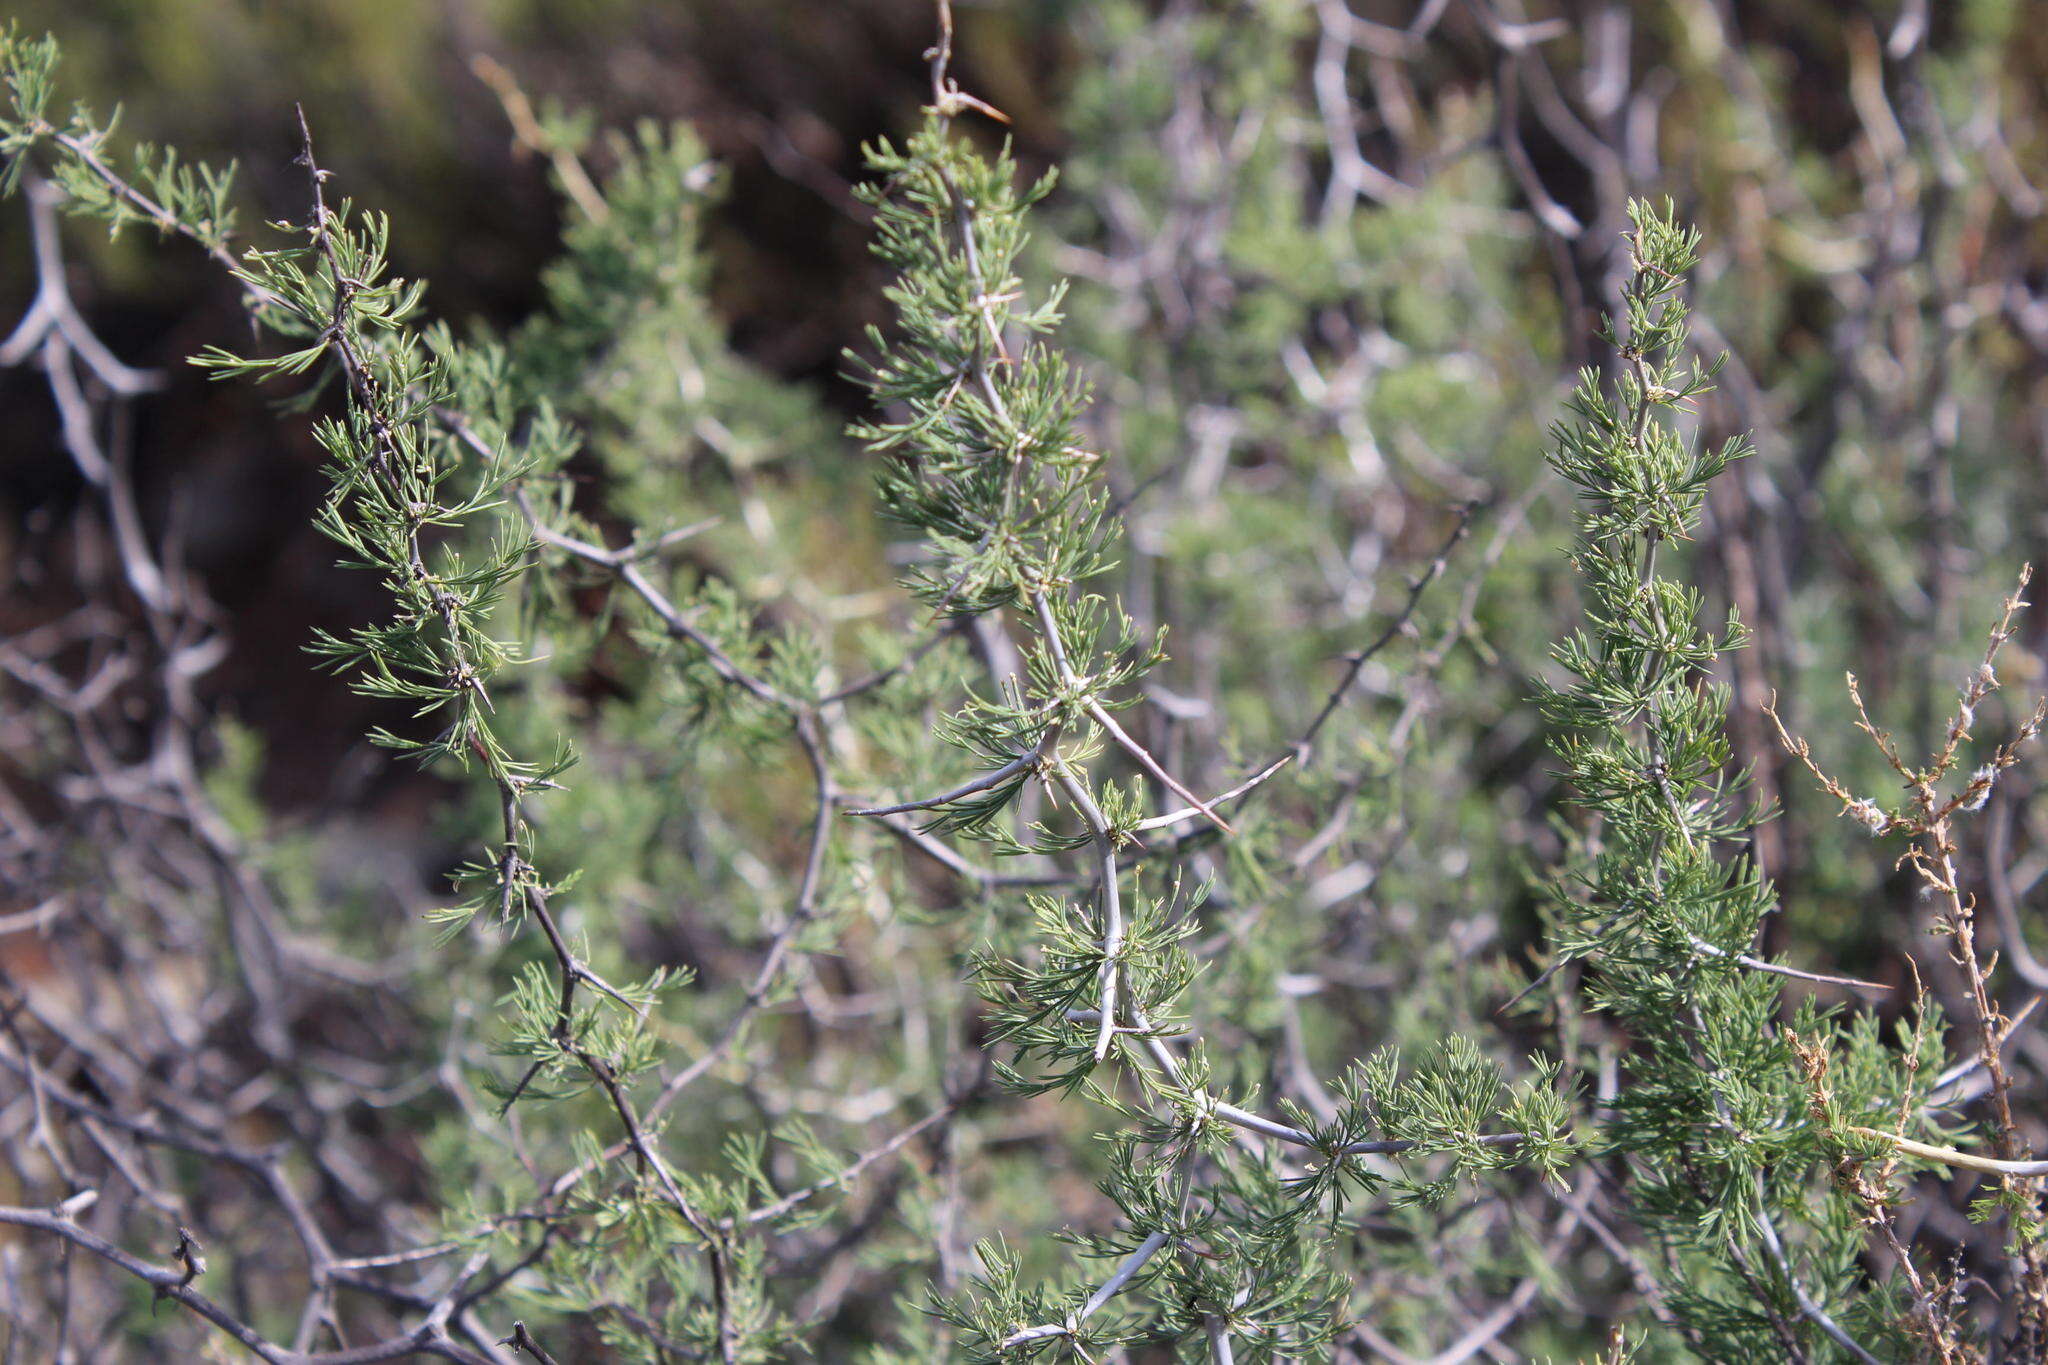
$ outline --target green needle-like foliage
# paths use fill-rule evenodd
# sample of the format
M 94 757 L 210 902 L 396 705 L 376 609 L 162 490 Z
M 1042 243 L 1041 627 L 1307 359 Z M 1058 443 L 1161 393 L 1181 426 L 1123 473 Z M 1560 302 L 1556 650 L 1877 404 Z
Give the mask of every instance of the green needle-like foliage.
M 855 362 L 886 415 L 856 429 L 883 463 L 878 478 L 885 511 L 923 534 L 926 553 L 907 583 L 940 616 L 985 616 L 997 632 L 1018 631 L 1021 668 L 953 713 L 941 732 L 981 773 L 947 794 L 893 808 L 924 811 L 927 830 L 976 833 L 1012 855 L 1088 850 L 1093 883 L 1087 894 L 1027 896 L 1010 913 L 1032 933 L 1002 933 L 974 959 L 1003 1078 L 1016 1093 L 1081 1092 L 1129 1126 L 1109 1135 L 1105 1191 L 1123 1215 L 1118 1232 L 1079 1239 L 1104 1269 L 1058 1294 L 1028 1284 L 1010 1252 L 986 1243 L 975 1294 L 933 1299 L 932 1311 L 960 1330 L 974 1360 L 1083 1359 L 1122 1343 L 1168 1341 L 1188 1357 L 1261 1361 L 1318 1356 L 1343 1327 L 1344 1285 L 1324 1247 L 1354 1199 L 1395 1185 L 1404 1199 L 1442 1200 L 1460 1176 L 1520 1164 L 1555 1173 L 1570 1152 L 1566 1108 L 1546 1067 L 1514 1088 L 1474 1044 L 1453 1037 L 1409 1076 L 1387 1049 L 1337 1088 L 1323 1122 L 1291 1104 L 1274 1120 L 1219 1092 L 1199 1033 L 1201 968 L 1189 949 L 1204 893 L 1174 876 L 1147 876 L 1152 830 L 1203 824 L 1230 835 L 1228 819 L 1176 778 L 1114 718 L 1140 700 L 1139 684 L 1166 659 L 1163 630 L 1148 638 L 1093 583 L 1114 566 L 1121 534 L 1103 483 L 1103 457 L 1076 436 L 1084 394 L 1049 337 L 1059 321 L 1060 288 L 1036 295 L 1017 274 L 1028 214 L 1050 183 L 1019 193 L 1008 156 L 983 157 L 952 129 L 956 115 L 984 107 L 950 84 L 941 47 L 926 123 L 906 145 L 873 148 L 878 254 L 894 268 L 895 334 L 871 333 L 871 356 Z M 1434 1174 L 1391 1177 L 1368 1157 L 1439 1158 Z M 1132 772 L 1128 783 L 1093 777 L 1092 766 L 1113 758 Z M 1043 797 L 1046 813 L 998 824 L 1030 797 Z
M 1619 1083 L 1600 1114 L 1604 1157 L 1636 1217 L 1670 1255 L 1665 1282 L 1672 1319 L 1695 1351 L 1714 1360 L 1867 1358 L 1898 1325 L 1864 1288 L 1859 1209 L 1824 1177 L 1841 1152 L 1838 1141 L 1809 1121 L 1810 1093 L 1794 1054 L 1801 1040 L 1834 1039 L 1842 1026 L 1808 999 L 1785 1016 L 1781 968 L 1753 955 L 1776 896 L 1745 849 L 1749 829 L 1767 815 L 1743 804 L 1744 778 L 1729 775 L 1728 688 L 1713 674 L 1717 660 L 1746 641 L 1733 614 L 1717 633 L 1701 626 L 1701 595 L 1659 571 L 1698 532 L 1707 483 L 1750 449 L 1739 441 L 1703 449 L 1684 420 L 1719 368 L 1697 364 L 1689 347 L 1684 290 L 1700 241 L 1663 206 L 1631 205 L 1631 274 L 1605 338 L 1617 356 L 1612 380 L 1585 372 L 1569 402 L 1573 420 L 1556 428 L 1551 466 L 1580 492 L 1580 537 L 1572 558 L 1585 584 L 1587 624 L 1553 653 L 1571 684 L 1539 692 L 1566 778 L 1595 823 L 1549 889 L 1556 939 L 1565 958 L 1585 962 L 1584 1000 L 1625 1030 Z M 1930 1080 L 1922 1053 L 1941 1025 L 1926 1011 L 1898 1054 L 1887 1055 L 1862 1031 L 1854 1092 L 1833 1097 L 1850 1112 L 1884 1115 L 1924 1104 Z
M 1401 31 L 1335 2 L 1071 6 L 1070 175 L 1024 185 L 993 108 L 955 83 L 948 3 L 917 126 L 868 150 L 870 223 L 893 317 L 847 355 L 871 406 L 845 439 L 821 399 L 736 355 L 713 303 L 705 224 L 726 183 L 691 130 L 648 123 L 608 137 L 486 75 L 562 197 L 562 256 L 539 277 L 534 314 L 501 331 L 430 324 L 425 284 L 390 273 L 397 226 L 345 198 L 298 124 L 304 212 L 239 236 L 233 173 L 113 139 L 113 120 L 56 104 L 56 43 L 0 34 L 0 161 L 32 204 L 39 289 L 5 361 L 40 358 L 88 498 L 102 500 L 142 628 L 116 652 L 0 641 L 0 705 L 35 694 L 30 761 L 58 809 L 88 813 L 48 845 L 101 878 L 79 995 L 123 1002 L 89 1028 L 16 983 L 15 936 L 74 914 L 70 890 L 0 915 L 3 1224 L 65 1245 L 58 1337 L 72 1354 L 71 1263 L 89 1258 L 133 1300 L 111 1333 L 223 1332 L 263 1359 L 1061 1361 L 1279 1362 L 1601 1352 L 1601 1361 L 1963 1362 L 2048 1351 L 2048 1258 L 2015 1039 L 1957 831 L 2013 789 L 2042 710 L 1963 778 L 2023 603 L 2016 591 L 1924 766 L 1856 708 L 1892 789 L 1832 777 L 1780 726 L 1853 835 L 1892 838 L 1943 945 L 1954 1032 L 1906 953 L 1886 986 L 1801 967 L 1814 943 L 1766 932 L 1874 880 L 1834 852 L 1783 906 L 1750 844 L 1789 787 L 1751 782 L 1761 710 L 1732 700 L 1761 670 L 1695 543 L 1769 550 L 1709 518 L 1748 442 L 1703 440 L 1718 374 L 1691 337 L 1701 236 L 1627 190 L 1660 138 L 1608 149 L 1545 64 L 1576 26 L 1465 5 L 1497 81 L 1482 100 L 1432 86 L 1464 59 L 1443 5 Z M 419 926 L 353 844 L 267 828 L 247 733 L 211 735 L 186 671 L 221 639 L 205 602 L 167 590 L 124 467 L 94 452 L 103 413 L 147 391 L 88 335 L 65 289 L 55 212 L 183 240 L 238 287 L 255 337 L 194 358 L 210 376 L 255 381 L 312 424 L 328 484 L 312 522 L 382 594 L 371 619 L 316 635 L 310 653 L 383 711 L 371 739 L 427 770 L 444 816 L 408 848 L 456 883 Z M 1617 303 L 1550 439 L 1549 468 L 1577 493 L 1573 621 L 1535 457 L 1574 300 L 1528 290 L 1543 241 L 1576 284 L 1605 277 Z M 1582 223 L 1542 188 L 1524 122 L 1586 159 L 1601 217 Z M 323 1036 L 341 999 L 408 1014 L 376 1066 Z M 1945 1185 L 1980 1226 L 1914 1232 L 1900 1211 Z M 1555 964 L 1507 1011 L 1526 937 L 1541 933 Z M 103 1036 L 184 1007 L 170 1045 Z M 126 965 L 158 922 L 168 901 L 162 979 Z M 154 677 L 137 720 L 106 725 L 97 707 Z M 1992 119 L 1956 129 L 1957 156 L 2003 151 Z M 204 1224 L 223 1185 L 265 1211 Z M 1826 198 L 1776 189 L 1806 237 Z M 334 952 L 374 924 L 390 965 Z M 1818 264 L 1839 304 L 1863 277 Z M 210 1269 L 185 1216 L 227 1244 Z M 1622 272 L 1594 268 L 1624 220 Z M 1356 116 L 1363 71 L 1386 128 Z M 1671 43 L 1649 23 L 1608 48 Z

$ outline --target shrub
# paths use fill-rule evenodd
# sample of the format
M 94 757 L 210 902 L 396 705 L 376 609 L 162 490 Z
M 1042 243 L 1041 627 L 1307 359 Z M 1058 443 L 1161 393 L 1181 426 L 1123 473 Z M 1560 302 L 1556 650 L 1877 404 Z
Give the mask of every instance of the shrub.
M 1580 496 L 1570 569 L 1585 615 L 1567 628 L 1530 459 L 1551 365 L 1503 206 L 1513 183 L 1554 245 L 1590 235 L 1537 179 L 1511 120 L 1497 151 L 1414 186 L 1369 162 L 1344 96 L 1350 60 L 1390 61 L 1425 41 L 1328 6 L 1254 5 L 1245 17 L 1111 3 L 1077 20 L 1100 58 L 1073 89 L 1078 188 L 1060 201 L 994 144 L 1003 113 L 955 80 L 952 12 L 942 3 L 922 121 L 867 153 L 872 231 L 894 317 L 848 353 L 866 461 L 841 457 L 823 401 L 736 356 L 711 305 L 703 222 L 721 178 L 690 129 L 646 124 L 600 141 L 499 81 L 521 137 L 551 165 L 569 222 L 534 316 L 503 333 L 427 322 L 424 286 L 391 273 L 392 223 L 351 203 L 299 118 L 305 210 L 243 245 L 232 173 L 142 145 L 127 159 L 89 108 L 54 116 L 56 43 L 8 34 L 0 148 L 31 219 L 40 290 L 0 360 L 38 359 L 118 580 L 4 647 L 19 806 L 3 989 L 12 1196 L 0 1219 L 26 1231 L 9 1329 L 31 1351 L 195 1350 L 224 1334 L 261 1359 L 1137 1359 L 1472 1358 L 1519 1324 L 1529 1350 L 1730 1360 L 2031 1359 L 2048 1349 L 2048 1261 L 2016 1043 L 1961 851 L 1975 819 L 2009 842 L 2013 771 L 2044 715 L 2021 713 L 1984 749 L 2023 600 L 2014 592 L 1926 760 L 1915 760 L 1850 696 L 1901 803 L 1858 767 L 1841 776 L 1754 698 L 1735 562 L 1757 546 L 1715 496 L 1758 462 L 1701 432 L 1719 374 L 1688 331 L 1703 242 L 1667 200 L 1599 199 L 1622 254 L 1599 280 L 1611 314 L 1549 440 L 1549 468 Z M 233 278 L 257 332 L 194 357 L 214 377 L 264 383 L 316 434 L 329 481 L 315 524 L 389 599 L 378 619 L 314 637 L 310 653 L 388 715 L 373 742 L 430 772 L 457 893 L 395 917 L 389 829 L 286 827 L 260 798 L 260 740 L 217 716 L 198 688 L 228 625 L 137 497 L 131 410 L 158 383 L 100 342 L 70 294 L 57 211 L 179 238 Z M 1946 960 L 1870 951 L 1836 964 L 1843 934 L 1777 914 L 1763 720 L 1850 823 L 1805 832 L 1901 839 Z M 1476 9 L 1506 59 L 1502 109 L 1549 71 L 1520 57 L 1549 30 Z M 2002 851 L 1982 863 L 2020 979 L 2036 987 Z M 1548 961 L 1532 978 L 1498 950 L 1532 920 Z M 1825 893 L 1862 884 L 1840 851 L 1806 879 Z M 1933 1217 L 1971 1177 L 1984 1179 L 1968 1224 Z M 1384 602 L 1376 583 L 1396 558 L 1418 571 Z

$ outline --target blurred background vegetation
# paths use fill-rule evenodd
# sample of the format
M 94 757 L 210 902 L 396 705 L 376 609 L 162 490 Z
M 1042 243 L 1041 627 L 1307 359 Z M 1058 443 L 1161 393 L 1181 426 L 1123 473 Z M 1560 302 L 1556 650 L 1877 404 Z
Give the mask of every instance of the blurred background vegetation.
M 1948 111 L 1865 108 L 1886 39 L 1912 6 L 1688 2 L 1555 8 L 1570 31 L 1548 41 L 1565 68 L 1618 41 L 1660 105 L 1654 189 L 1671 189 L 1707 232 L 1722 273 L 1709 306 L 1738 362 L 1725 426 L 1771 418 L 1762 435 L 1776 500 L 1824 499 L 1849 534 L 1794 548 L 1851 591 L 1809 605 L 1815 628 L 1874 639 L 1879 690 L 1903 636 L 1948 647 L 1960 637 L 1958 570 L 2015 557 L 1964 533 L 1958 505 L 1983 513 L 2000 478 L 2038 456 L 2039 344 L 2048 319 L 1968 288 L 2026 290 L 2048 267 L 2048 230 L 2033 189 L 2048 150 L 2037 106 L 2048 37 L 2019 0 L 1934 6 L 1912 54 L 1915 99 L 1943 101 Z M 239 161 L 256 208 L 286 216 L 297 206 L 292 105 L 300 102 L 355 199 L 394 216 L 399 270 L 432 279 L 437 314 L 454 322 L 510 323 L 531 313 L 563 220 L 541 159 L 515 143 L 497 97 L 471 68 L 478 54 L 502 62 L 538 102 L 555 101 L 605 128 L 650 118 L 688 122 L 730 179 L 705 225 L 708 295 L 737 353 L 848 411 L 840 355 L 881 312 L 861 214 L 848 197 L 863 140 L 905 127 L 923 95 L 929 8 L 919 0 L 776 3 L 490 0 L 363 5 L 321 0 L 285 5 L 18 0 L 12 17 L 63 39 L 72 92 L 119 91 L 126 133 L 207 159 Z M 361 612 L 373 589 L 336 569 L 306 523 L 319 486 L 310 438 L 272 419 L 262 396 L 182 378 L 150 411 L 140 478 L 159 507 L 185 496 L 191 557 L 216 597 L 248 625 L 213 685 L 275 745 L 343 742 L 354 726 L 295 726 L 308 702 L 360 712 L 343 688 L 302 668 L 295 641 Z M 1138 45 L 1141 7 L 994 0 L 963 7 L 962 71 L 1010 116 L 1026 172 L 1074 161 L 1055 205 L 1085 216 L 1111 187 L 1140 202 L 1223 191 L 1180 183 L 1191 168 L 1146 154 L 1174 96 L 1174 56 Z M 1359 251 L 1392 278 L 1432 268 L 1415 240 L 1434 241 L 1453 285 L 1497 255 L 1519 316 L 1514 341 L 1548 357 L 1548 378 L 1591 355 L 1586 305 L 1613 244 L 1591 230 L 1572 253 L 1527 232 L 1468 239 L 1400 229 L 1365 214 Z M 83 261 L 93 319 L 132 361 L 180 372 L 182 358 L 235 323 L 233 289 L 132 233 Z M 1368 123 L 1425 113 L 1465 120 L 1457 136 L 1485 137 L 1502 52 L 1467 7 L 1456 4 L 1401 68 L 1410 105 L 1362 106 Z M 5 375 L 12 447 L 0 485 L 17 565 L 41 558 L 74 489 L 31 375 Z M 1933 396 L 1856 372 L 1830 332 L 1850 272 L 1892 297 L 1888 324 L 1948 328 L 1977 365 L 1925 346 L 1944 388 Z M 1517 110 L 1536 183 L 1579 223 L 1610 228 L 1613 197 L 1568 145 L 1574 111 Z M 1276 50 L 1215 60 L 1280 86 L 1314 42 L 1295 5 L 1213 8 L 1248 27 L 1207 40 Z M 1898 416 L 1941 403 L 1963 451 L 1955 486 L 1935 497 L 1905 461 L 1916 437 L 1850 400 L 1879 393 Z M 1884 238 L 1855 231 L 1887 137 L 1904 139 L 1910 159 L 1897 192 L 1938 210 Z M 1477 383 L 1410 381 L 1391 401 L 1454 406 L 1471 434 L 1497 441 L 1498 371 Z M 271 763 L 268 792 L 289 807 L 320 798 L 337 754 Z M 1929 272 L 1969 272 L 1941 288 L 2007 319 L 1997 338 L 1928 314 Z M 2003 149 L 1988 157 L 1923 137 L 1931 119 L 1996 120 Z M 4 303 L 28 297 L 24 223 L 5 222 Z M 1524 424 L 1511 457 L 1533 461 L 1546 417 L 1539 388 L 1510 405 Z M 1414 287 L 1416 315 L 1469 339 L 1446 295 Z M 1395 31 L 1433 7 L 1363 3 L 1352 12 Z M 1505 177 L 1496 157 L 1447 148 L 1452 176 Z M 1259 244 L 1264 285 L 1298 264 L 1278 241 Z M 1909 534 L 1925 524 L 1950 543 L 1911 551 L 1874 532 Z M 1525 197 L 1513 184 L 1480 190 L 1505 212 Z M 851 459 L 829 441 L 800 459 Z M 1110 70 L 1129 77 L 1103 107 Z M 1931 556 L 1936 580 L 1913 586 Z

